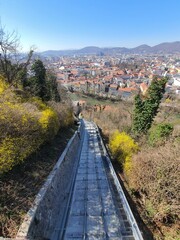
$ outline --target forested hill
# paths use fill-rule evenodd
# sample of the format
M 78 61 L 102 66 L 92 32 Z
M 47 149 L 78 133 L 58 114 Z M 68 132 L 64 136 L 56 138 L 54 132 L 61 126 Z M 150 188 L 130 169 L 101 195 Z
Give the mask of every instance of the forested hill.
M 56 56 L 75 55 L 90 55 L 94 54 L 99 55 L 105 55 L 124 54 L 165 54 L 180 53 L 180 41 L 175 41 L 177 42 L 173 42 L 161 43 L 152 47 L 145 44 L 132 48 L 121 47 L 103 48 L 98 47 L 94 46 L 89 46 L 81 49 L 73 50 L 51 50 L 45 51 L 40 53 L 40 55 L 45 56 Z

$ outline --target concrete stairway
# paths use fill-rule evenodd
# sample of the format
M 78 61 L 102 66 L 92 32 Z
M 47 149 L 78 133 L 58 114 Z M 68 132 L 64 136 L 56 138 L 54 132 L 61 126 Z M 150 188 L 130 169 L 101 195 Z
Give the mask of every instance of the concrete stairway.
M 38 240 L 88 240 L 96 239 L 101 240 L 109 239 L 116 240 L 143 240 L 142 236 L 122 189 L 103 143 L 97 127 L 93 122 L 82 121 L 79 128 L 69 142 L 66 148 L 51 172 L 46 181 L 37 195 L 34 204 L 27 214 L 18 232 L 16 239 L 19 240 L 25 239 Z
M 57 223 L 55 230 L 51 239 L 55 240 L 63 239 L 74 240 L 87 239 L 91 240 L 95 239 L 130 240 L 134 239 L 131 223 L 129 221 L 121 200 L 110 173 L 109 168 L 102 150 L 99 133 L 96 126 L 94 123 L 85 121 L 84 124 L 85 128 L 84 133 L 84 137 L 76 176 L 74 182 L 71 198 L 69 202 L 68 210 L 64 220 L 64 225 Z

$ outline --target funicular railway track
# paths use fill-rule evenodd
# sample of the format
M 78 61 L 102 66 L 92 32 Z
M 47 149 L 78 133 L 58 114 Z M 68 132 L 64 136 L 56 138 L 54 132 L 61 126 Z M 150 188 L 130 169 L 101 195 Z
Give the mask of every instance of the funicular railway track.
M 63 222 L 60 226 L 58 221 L 51 239 L 56 240 L 66 239 L 71 240 L 75 239 L 78 240 L 87 239 L 91 240 L 95 239 L 130 240 L 138 239 L 139 240 L 143 239 L 141 233 L 133 216 L 113 168 L 107 154 L 103 144 L 96 125 L 91 122 L 83 121 L 84 129 L 82 139 L 82 143 L 79 162 L 72 186 L 67 210 Z

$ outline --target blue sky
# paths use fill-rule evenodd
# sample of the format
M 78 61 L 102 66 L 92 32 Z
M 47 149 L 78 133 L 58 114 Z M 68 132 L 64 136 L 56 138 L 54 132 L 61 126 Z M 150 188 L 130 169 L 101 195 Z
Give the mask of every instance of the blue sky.
M 0 0 L 0 13 L 1 25 L 5 26 L 8 31 L 16 30 L 21 37 L 21 42 L 25 50 L 29 50 L 30 46 L 35 45 L 38 51 L 53 49 L 75 49 L 87 46 L 112 47 L 116 46 L 121 47 L 134 47 L 143 44 L 147 44 L 151 46 L 164 42 L 180 41 L 180 0 Z

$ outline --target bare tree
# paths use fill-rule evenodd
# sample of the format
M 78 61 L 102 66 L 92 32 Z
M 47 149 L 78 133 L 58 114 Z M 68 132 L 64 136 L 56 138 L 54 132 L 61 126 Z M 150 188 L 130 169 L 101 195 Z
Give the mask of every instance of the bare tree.
M 33 49 L 30 49 L 30 51 L 27 57 L 26 56 L 26 61 L 22 59 L 22 55 L 20 55 L 21 46 L 20 45 L 20 39 L 17 33 L 14 31 L 10 33 L 5 31 L 5 28 L 0 25 L 0 74 L 4 76 L 6 81 L 11 85 L 13 85 L 17 87 L 18 82 L 21 81 L 23 82 L 23 79 L 26 74 L 27 67 L 30 63 L 33 53 Z
M 16 61 L 15 60 L 17 56 L 18 49 L 20 46 L 20 42 L 17 34 L 13 31 L 12 33 L 6 32 L 5 33 L 5 29 L 2 27 L 0 27 L 0 70 L 1 74 L 5 77 L 7 82 L 11 84 L 13 84 L 12 83 L 17 66 L 16 64 L 12 64 L 12 61 Z

